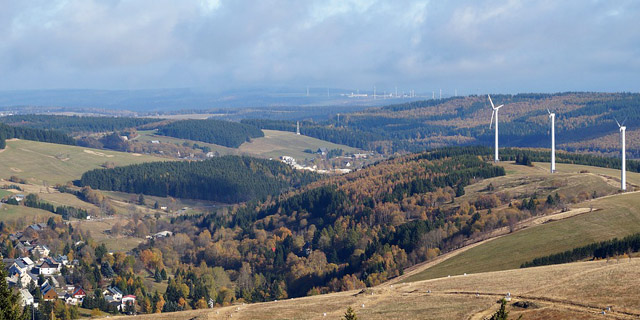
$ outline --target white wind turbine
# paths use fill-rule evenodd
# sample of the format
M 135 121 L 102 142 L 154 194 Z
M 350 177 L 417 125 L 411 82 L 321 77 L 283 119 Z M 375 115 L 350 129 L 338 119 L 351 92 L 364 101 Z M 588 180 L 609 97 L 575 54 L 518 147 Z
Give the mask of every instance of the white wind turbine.
M 551 113 L 549 109 L 547 109 L 547 110 L 549 114 L 551 129 L 551 166 L 550 170 L 552 174 L 556 171 L 555 164 L 555 113 Z
M 626 126 L 624 126 L 624 121 L 625 123 L 626 119 L 621 123 L 617 121 L 617 119 L 613 118 L 615 119 L 617 124 L 618 124 L 621 135 L 621 189 L 622 191 L 626 191 L 626 142 L 625 140 Z
M 492 125 L 494 116 L 495 116 L 495 124 L 496 122 L 495 131 L 495 147 L 494 162 L 498 162 L 499 161 L 498 140 L 498 112 L 500 108 L 504 106 L 505 105 L 500 105 L 496 107 L 494 105 L 491 99 L 490 95 L 488 95 L 489 100 L 493 109 L 492 116 L 490 124 L 490 130 Z

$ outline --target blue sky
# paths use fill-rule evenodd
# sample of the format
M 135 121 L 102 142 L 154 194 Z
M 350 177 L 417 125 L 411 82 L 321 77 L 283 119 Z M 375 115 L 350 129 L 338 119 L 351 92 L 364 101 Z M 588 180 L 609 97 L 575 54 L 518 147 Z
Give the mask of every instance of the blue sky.
M 391 90 L 396 86 L 421 92 L 443 89 L 445 93 L 471 94 L 489 92 L 640 91 L 640 1 L 448 1 L 302 0 L 175 0 L 123 1 L 114 0 L 22 1 L 0 0 L 0 90 L 77 88 L 100 89 L 202 88 L 233 89 L 264 86 L 353 88 Z

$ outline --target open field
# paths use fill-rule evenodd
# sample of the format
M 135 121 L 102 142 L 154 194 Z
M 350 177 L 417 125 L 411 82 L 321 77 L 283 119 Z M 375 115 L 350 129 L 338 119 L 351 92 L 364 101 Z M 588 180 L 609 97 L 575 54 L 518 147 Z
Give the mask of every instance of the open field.
M 22 140 L 9 140 L 6 148 L 0 155 L 0 178 L 8 178 L 13 175 L 27 179 L 31 184 L 42 185 L 44 180 L 51 185 L 59 183 L 64 183 L 70 180 L 77 179 L 86 171 L 97 168 L 105 162 L 112 162 L 117 166 L 127 165 L 137 163 L 166 160 L 162 158 L 145 155 L 105 150 L 100 150 L 81 147 Z
M 313 158 L 314 155 L 302 152 L 307 148 L 315 151 L 320 148 L 335 149 L 341 149 L 348 153 L 357 153 L 362 151 L 358 149 L 343 145 L 336 144 L 318 139 L 301 135 L 297 135 L 292 132 L 269 130 L 263 130 L 265 137 L 253 139 L 251 142 L 243 143 L 239 148 L 240 152 L 267 157 L 277 158 L 281 156 L 289 156 L 293 157 L 300 162 L 306 158 Z
M 315 151 L 320 148 L 335 149 L 341 149 L 348 153 L 353 153 L 362 152 L 361 150 L 347 146 L 341 145 L 302 135 L 296 135 L 295 133 L 275 130 L 263 130 L 265 136 L 260 138 L 255 138 L 250 142 L 246 142 L 236 149 L 208 143 L 197 141 L 181 139 L 154 134 L 154 130 L 147 130 L 145 131 L 138 131 L 139 136 L 135 138 L 136 141 L 149 142 L 155 140 L 165 143 L 182 144 L 183 142 L 196 143 L 201 146 L 206 146 L 210 148 L 212 152 L 217 152 L 222 155 L 249 155 L 267 158 L 278 158 L 281 156 L 291 156 L 300 162 L 306 158 L 313 158 L 314 155 L 302 152 L 306 149 L 310 149 Z
M 560 252 L 591 243 L 610 239 L 640 232 L 640 193 L 627 193 L 619 195 L 596 199 L 575 205 L 576 208 L 588 207 L 593 206 L 594 211 L 578 215 L 564 220 L 547 222 L 534 228 L 529 228 L 498 238 L 493 239 L 463 252 L 405 280 L 409 282 L 467 273 L 474 273 L 517 268 L 524 262 L 538 257 Z
M 595 190 L 600 195 L 615 194 L 619 188 L 619 179 L 615 187 L 610 175 L 620 172 L 612 169 L 575 165 L 566 165 L 558 164 L 556 173 L 551 175 L 548 170 L 548 163 L 535 163 L 533 167 L 516 165 L 512 162 L 502 162 L 498 164 L 504 167 L 507 175 L 483 180 L 465 187 L 465 195 L 455 199 L 455 205 L 465 201 L 472 204 L 480 193 L 487 193 L 488 184 L 492 184 L 495 190 L 490 193 L 499 193 L 504 192 L 509 193 L 511 199 L 526 196 L 530 196 L 535 193 L 539 196 L 545 196 L 557 192 L 569 199 L 585 194 L 592 195 Z M 628 172 L 628 183 L 640 182 L 640 174 Z M 580 173 L 581 170 L 587 170 L 589 173 Z
M 236 149 L 214 144 L 198 141 L 183 139 L 160 135 L 155 134 L 156 130 L 143 130 L 136 132 L 140 135 L 133 139 L 135 141 L 150 143 L 155 140 L 164 143 L 168 143 L 172 144 L 181 145 L 185 142 L 188 142 L 192 144 L 195 143 L 201 146 L 206 146 L 210 148 L 212 152 L 217 152 L 221 155 L 235 155 L 239 154 L 238 150 Z
M 384 285 L 367 289 L 273 302 L 232 306 L 214 309 L 150 315 L 138 315 L 138 319 L 145 320 L 178 319 L 258 319 L 336 319 L 343 315 L 348 306 L 353 307 L 360 319 L 480 319 L 493 313 L 499 306 L 497 301 L 509 291 L 513 297 L 513 301 L 526 301 L 535 303 L 537 308 L 522 309 L 509 305 L 510 317 L 514 319 L 522 314 L 524 319 L 590 319 L 599 316 L 600 312 L 608 306 L 612 306 L 612 311 L 607 313 L 607 319 L 635 319 L 640 316 L 640 307 L 637 303 L 637 298 L 640 294 L 640 258 L 617 261 L 597 261 L 485 273 L 394 285 Z M 111 319 L 127 319 L 124 316 Z
M 86 232 L 90 232 L 91 237 L 98 243 L 104 243 L 109 251 L 120 252 L 126 252 L 138 246 L 141 242 L 145 241 L 145 239 L 133 237 L 134 236 L 113 236 L 105 232 L 106 230 L 110 230 L 115 223 L 119 222 L 123 225 L 127 224 L 130 220 L 119 217 L 111 217 L 107 218 L 90 220 L 75 220 L 71 222 L 74 228 L 78 228 Z
M 18 206 L 6 204 L 2 203 L 4 204 L 0 204 L 0 221 L 6 222 L 17 223 L 26 226 L 33 223 L 43 222 L 47 221 L 49 217 L 55 216 L 55 214 L 39 209 L 31 208 L 19 205 Z

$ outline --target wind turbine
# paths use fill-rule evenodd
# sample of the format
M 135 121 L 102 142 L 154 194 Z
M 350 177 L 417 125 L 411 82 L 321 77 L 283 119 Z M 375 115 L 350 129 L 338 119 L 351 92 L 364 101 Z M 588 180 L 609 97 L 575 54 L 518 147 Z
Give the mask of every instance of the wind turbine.
M 621 135 L 621 162 L 622 160 L 621 167 L 621 189 L 622 191 L 626 191 L 626 142 L 625 140 L 626 126 L 624 126 L 624 121 L 625 123 L 626 119 L 621 123 L 620 123 L 614 118 L 619 127 L 619 128 Z
M 549 109 L 547 107 L 547 111 L 548 111 L 551 124 L 551 167 L 550 169 L 552 174 L 556 171 L 555 164 L 555 113 L 551 113 Z
M 494 162 L 499 162 L 498 140 L 498 112 L 500 108 L 504 106 L 505 105 L 500 105 L 497 107 L 495 107 L 491 99 L 490 95 L 488 95 L 489 100 L 491 104 L 493 110 L 492 112 L 492 116 L 490 124 L 490 130 L 492 125 L 494 116 L 495 116 L 495 122 L 496 124 L 495 129 L 495 149 Z

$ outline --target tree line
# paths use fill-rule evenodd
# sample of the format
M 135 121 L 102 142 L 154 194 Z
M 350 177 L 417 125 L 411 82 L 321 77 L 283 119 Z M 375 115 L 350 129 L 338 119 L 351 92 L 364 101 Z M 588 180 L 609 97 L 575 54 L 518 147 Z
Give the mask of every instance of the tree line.
M 243 123 L 239 123 L 227 121 L 207 119 L 209 120 L 186 120 L 173 122 L 159 128 L 158 134 L 184 139 L 199 141 L 221 145 L 233 148 L 239 147 L 243 143 L 251 140 L 249 139 L 263 137 L 264 133 L 257 127 Z
M 37 129 L 54 130 L 58 130 L 68 133 L 91 132 L 107 132 L 124 130 L 130 128 L 136 128 L 143 125 L 161 121 L 161 119 L 147 118 L 121 117 L 106 117 L 84 116 L 43 115 L 30 114 L 26 115 L 13 115 L 4 117 L 0 117 L 0 122 L 14 126 L 28 127 Z
M 226 156 L 202 161 L 190 162 L 186 161 L 154 162 L 139 164 L 108 169 L 95 169 L 84 173 L 77 183 L 81 186 L 90 186 L 90 188 L 166 197 L 170 196 L 180 198 L 210 200 L 231 203 L 263 198 L 270 195 L 276 195 L 285 190 L 302 186 L 317 179 L 319 175 L 306 171 L 297 171 L 279 161 L 237 156 Z
M 627 236 L 621 239 L 615 238 L 614 239 L 591 244 L 563 252 L 533 259 L 533 260 L 522 264 L 521 268 L 567 263 L 579 261 L 587 259 L 603 259 L 634 252 L 640 251 L 640 233 Z
M 4 149 L 6 146 L 6 139 L 16 138 L 20 139 L 44 142 L 71 145 L 75 145 L 75 140 L 66 134 L 59 131 L 51 130 L 45 130 L 22 127 L 16 127 L 0 123 L 0 149 Z

